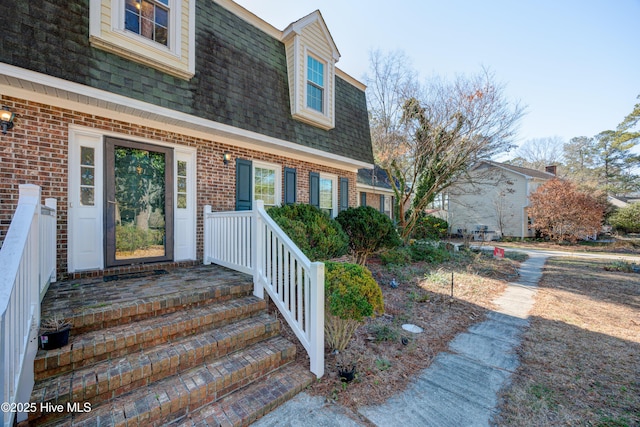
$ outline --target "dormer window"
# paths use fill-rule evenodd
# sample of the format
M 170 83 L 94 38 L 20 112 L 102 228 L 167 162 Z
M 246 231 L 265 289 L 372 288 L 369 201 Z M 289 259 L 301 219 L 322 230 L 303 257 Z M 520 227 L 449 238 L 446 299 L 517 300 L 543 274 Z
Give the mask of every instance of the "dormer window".
M 313 57 L 310 54 L 307 59 L 307 107 L 311 108 L 321 113 L 324 113 L 324 89 L 325 85 L 324 78 L 324 64 Z
M 283 32 L 283 41 L 286 50 L 290 97 L 291 113 L 293 118 L 320 128 L 327 130 L 335 128 L 335 76 L 336 72 L 335 65 L 340 56 L 331 36 L 319 11 L 316 11 L 289 25 Z
M 126 0 L 125 11 L 125 29 L 166 46 L 168 45 L 169 7 L 169 0 Z

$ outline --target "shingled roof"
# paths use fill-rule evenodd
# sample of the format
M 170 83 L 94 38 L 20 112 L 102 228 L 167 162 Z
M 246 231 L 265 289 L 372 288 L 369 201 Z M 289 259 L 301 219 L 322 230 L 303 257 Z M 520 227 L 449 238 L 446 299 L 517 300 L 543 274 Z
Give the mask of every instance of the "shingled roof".
M 335 95 L 335 128 L 328 131 L 294 120 L 291 114 L 285 50 L 282 42 L 252 25 L 213 1 L 198 1 L 196 7 L 196 56 L 195 76 L 188 81 L 91 46 L 89 40 L 89 2 L 85 0 L 71 0 L 64 2 L 43 0 L 35 7 L 21 7 L 16 13 L 0 14 L 3 36 L 0 40 L 0 61 L 20 67 L 199 117 L 370 164 L 373 160 L 365 94 L 363 90 L 336 76 Z
M 552 179 L 556 177 L 556 175 L 547 172 L 534 169 L 516 166 L 504 163 L 501 163 L 487 160 L 480 163 L 483 163 L 494 166 L 509 170 L 515 173 L 527 176 L 534 178 L 544 179 L 545 180 Z

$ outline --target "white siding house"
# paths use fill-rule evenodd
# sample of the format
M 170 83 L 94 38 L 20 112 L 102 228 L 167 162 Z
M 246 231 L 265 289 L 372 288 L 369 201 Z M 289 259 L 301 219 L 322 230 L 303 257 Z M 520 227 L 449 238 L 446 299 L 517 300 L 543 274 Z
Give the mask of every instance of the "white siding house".
M 452 233 L 456 234 L 462 231 L 476 234 L 480 238 L 484 235 L 486 240 L 500 236 L 519 237 L 528 237 L 533 236 L 534 231 L 529 229 L 529 219 L 527 213 L 527 208 L 529 204 L 529 195 L 536 190 L 538 186 L 555 177 L 553 173 L 546 172 L 489 161 L 482 161 L 469 172 L 469 178 L 456 184 L 449 192 L 447 217 Z

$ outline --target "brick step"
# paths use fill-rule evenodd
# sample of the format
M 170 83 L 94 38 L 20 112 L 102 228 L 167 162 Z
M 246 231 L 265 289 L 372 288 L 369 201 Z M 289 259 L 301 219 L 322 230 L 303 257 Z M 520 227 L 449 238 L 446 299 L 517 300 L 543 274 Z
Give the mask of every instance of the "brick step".
M 187 414 L 231 394 L 236 390 L 250 384 L 294 360 L 296 351 L 295 346 L 285 339 L 279 336 L 255 344 L 242 350 L 208 363 L 125 394 L 103 405 L 92 408 L 91 412 L 71 415 L 57 423 L 70 426 L 125 426 L 164 425 L 175 420 L 184 419 Z
M 253 284 L 248 281 L 236 281 L 230 282 L 222 282 L 202 284 L 184 290 L 165 293 L 159 292 L 150 296 L 138 297 L 132 295 L 115 300 L 102 300 L 103 302 L 89 300 L 86 305 L 66 311 L 57 312 L 55 307 L 50 308 L 43 304 L 43 318 L 49 316 L 49 312 L 56 313 L 63 316 L 72 322 L 72 335 L 78 335 L 88 332 L 113 327 L 178 311 L 188 307 L 208 305 L 214 302 L 221 302 L 240 297 L 250 295 L 253 291 Z
M 147 385 L 171 376 L 239 350 L 265 339 L 275 336 L 279 333 L 279 322 L 265 313 L 230 324 L 217 329 L 207 331 L 170 343 L 162 344 L 138 353 L 129 354 L 122 358 L 103 361 L 88 367 L 37 382 L 32 393 L 31 400 L 39 407 L 44 403 L 65 405 L 69 402 L 86 402 L 96 405 L 139 388 L 145 389 Z M 51 420 L 64 414 L 46 413 L 44 419 Z M 30 414 L 30 420 L 35 420 L 43 414 L 36 412 Z
M 189 414 L 184 418 L 167 425 L 171 427 L 232 427 L 247 426 L 293 397 L 308 386 L 315 380 L 315 376 L 304 367 L 297 364 L 291 364 L 276 371 L 243 389 L 237 391 L 215 402 Z M 310 420 L 299 420 L 300 425 L 308 425 Z
M 40 350 L 36 356 L 34 369 L 37 380 L 48 378 L 105 360 L 117 358 L 167 342 L 198 333 L 255 315 L 266 308 L 265 301 L 252 296 L 249 296 L 205 306 L 187 309 L 140 321 L 106 329 L 90 332 L 70 338 L 70 344 L 59 349 L 46 351 Z

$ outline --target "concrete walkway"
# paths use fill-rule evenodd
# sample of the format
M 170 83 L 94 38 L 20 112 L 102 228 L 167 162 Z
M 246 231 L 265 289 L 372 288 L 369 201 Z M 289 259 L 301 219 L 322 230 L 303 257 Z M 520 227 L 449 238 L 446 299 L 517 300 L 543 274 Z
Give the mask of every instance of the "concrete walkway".
M 542 268 L 549 254 L 523 250 L 531 257 L 521 264 L 519 281 L 508 284 L 506 291 L 494 301 L 498 309 L 489 314 L 486 321 L 471 326 L 467 331 L 456 336 L 449 346 L 449 350 L 438 355 L 433 362 L 407 389 L 378 406 L 361 407 L 358 414 L 348 414 L 344 408 L 337 405 L 325 404 L 323 398 L 302 393 L 255 423 L 256 427 L 279 426 L 342 426 L 346 427 L 366 425 L 391 426 L 487 426 L 495 410 L 498 391 L 504 386 L 520 363 L 514 349 L 519 345 L 522 331 L 528 324 L 528 313 L 533 305 L 537 284 L 542 275 Z

